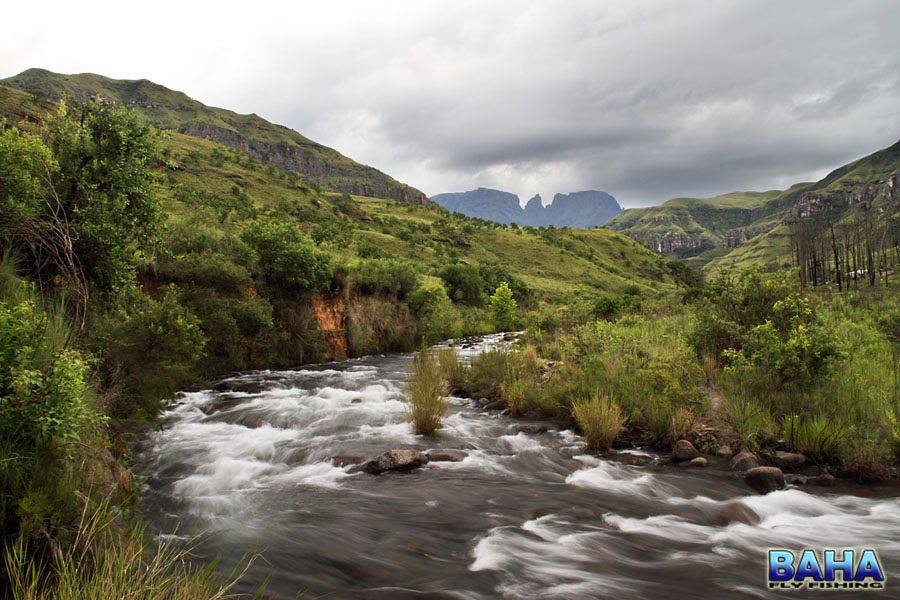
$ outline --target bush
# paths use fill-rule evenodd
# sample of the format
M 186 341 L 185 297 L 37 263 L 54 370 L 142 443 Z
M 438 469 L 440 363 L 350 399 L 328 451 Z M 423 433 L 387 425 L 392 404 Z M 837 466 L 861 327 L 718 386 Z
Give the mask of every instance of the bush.
M 414 432 L 418 434 L 429 435 L 441 427 L 441 419 L 450 406 L 445 396 L 445 384 L 441 374 L 441 369 L 433 353 L 427 350 L 421 350 L 415 356 L 414 363 L 407 381 L 407 385 L 409 409 L 409 418 L 413 425 Z
M 610 449 L 614 440 L 624 428 L 625 419 L 619 406 L 606 395 L 597 392 L 589 399 L 579 399 L 573 403 L 572 412 L 574 417 L 584 434 L 587 447 L 594 451 L 605 452 Z
M 200 328 L 199 319 L 181 303 L 178 289 L 171 285 L 160 300 L 153 299 L 134 287 L 124 289 L 120 302 L 124 309 L 96 330 L 94 342 L 104 359 L 104 364 L 107 370 L 123 378 L 126 389 L 136 395 L 140 402 L 137 406 L 121 405 L 111 407 L 116 416 L 138 416 L 152 420 L 161 407 L 162 400 L 184 385 L 198 378 L 196 363 L 201 358 L 207 340 Z
M 406 298 L 418 285 L 420 277 L 418 270 L 412 263 L 395 258 L 364 259 L 355 264 L 351 270 L 351 284 L 354 290 L 365 295 L 372 295 L 377 294 L 402 300 Z
M 318 293 L 327 286 L 331 278 L 330 258 L 327 254 L 307 244 L 301 231 L 296 224 L 284 221 L 253 221 L 241 232 L 241 238 L 258 253 L 259 267 L 268 285 L 276 292 L 286 296 L 305 292 Z

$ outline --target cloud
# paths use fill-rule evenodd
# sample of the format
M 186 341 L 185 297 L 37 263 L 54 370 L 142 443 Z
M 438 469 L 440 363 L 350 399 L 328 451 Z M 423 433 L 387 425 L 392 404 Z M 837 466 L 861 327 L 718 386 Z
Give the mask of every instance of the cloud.
M 0 44 L 0 69 L 8 76 L 34 65 L 62 72 L 92 71 L 115 77 L 146 77 L 214 105 L 260 114 L 422 189 L 429 194 L 491 186 L 518 193 L 521 198 L 584 189 L 608 190 L 625 205 L 653 204 L 681 195 L 709 195 L 744 189 L 768 189 L 820 177 L 833 168 L 900 139 L 900 54 L 896 40 L 900 15 L 894 0 L 841 3 L 755 0 L 733 3 L 702 1 L 479 1 L 429 2 L 399 0 L 388 2 L 219 4 L 214 12 L 202 4 L 162 2 L 149 11 L 127 14 L 118 2 L 89 11 L 60 8 L 40 23 L 27 15 L 41 8 L 12 8 L 12 27 Z

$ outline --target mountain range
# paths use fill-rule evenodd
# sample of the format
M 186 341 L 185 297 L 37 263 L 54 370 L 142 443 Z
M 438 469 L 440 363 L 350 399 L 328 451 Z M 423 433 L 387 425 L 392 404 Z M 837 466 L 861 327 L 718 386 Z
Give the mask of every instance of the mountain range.
M 451 211 L 504 224 L 515 224 L 537 227 L 548 226 L 589 228 L 602 225 L 623 210 L 613 196 L 601 191 L 590 190 L 563 194 L 556 194 L 551 204 L 544 206 L 540 195 L 533 196 L 523 208 L 517 195 L 499 190 L 484 188 L 480 188 L 466 192 L 438 194 L 429 198 Z

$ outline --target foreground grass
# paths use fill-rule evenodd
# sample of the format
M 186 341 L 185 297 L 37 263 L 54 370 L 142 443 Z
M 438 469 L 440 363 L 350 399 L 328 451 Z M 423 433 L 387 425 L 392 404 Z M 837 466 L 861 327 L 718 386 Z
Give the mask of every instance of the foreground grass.
M 107 504 L 94 511 L 86 510 L 79 525 L 74 543 L 65 552 L 57 551 L 49 562 L 31 555 L 22 540 L 8 544 L 5 549 L 5 567 L 12 600 L 216 600 L 242 597 L 231 591 L 250 563 L 223 578 L 215 573 L 216 563 L 200 569 L 192 568 L 189 562 L 191 546 L 173 542 L 162 542 L 150 548 L 147 543 L 147 536 L 141 527 L 123 528 L 115 522 L 115 514 Z

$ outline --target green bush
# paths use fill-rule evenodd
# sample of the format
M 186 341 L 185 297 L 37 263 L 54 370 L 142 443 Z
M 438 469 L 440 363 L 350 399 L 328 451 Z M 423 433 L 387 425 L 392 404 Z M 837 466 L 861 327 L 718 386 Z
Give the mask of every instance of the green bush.
M 95 333 L 94 343 L 103 359 L 106 369 L 122 378 L 121 382 L 139 401 L 137 405 L 130 405 L 124 397 L 119 405 L 111 407 L 116 416 L 137 416 L 152 420 L 160 409 L 162 400 L 180 387 L 199 378 L 196 366 L 203 353 L 207 341 L 200 327 L 199 319 L 182 304 L 177 288 L 169 286 L 158 301 L 134 287 L 124 289 L 120 302 L 121 311 L 99 327 Z
M 330 260 L 328 255 L 306 243 L 304 235 L 296 224 L 285 221 L 251 221 L 241 233 L 241 239 L 257 252 L 259 259 L 259 268 L 265 278 L 267 284 L 277 293 L 288 296 L 306 292 L 317 293 L 323 290 L 328 284 L 331 278 Z
M 403 260 L 391 258 L 361 260 L 351 268 L 351 284 L 354 290 L 365 295 L 379 294 L 385 296 L 403 300 L 419 285 L 420 275 L 416 267 L 411 263 Z
M 507 283 L 503 282 L 496 290 L 494 294 L 490 297 L 489 305 L 492 319 L 498 330 L 503 331 L 511 330 L 515 327 L 516 321 L 516 314 L 517 304 Z

